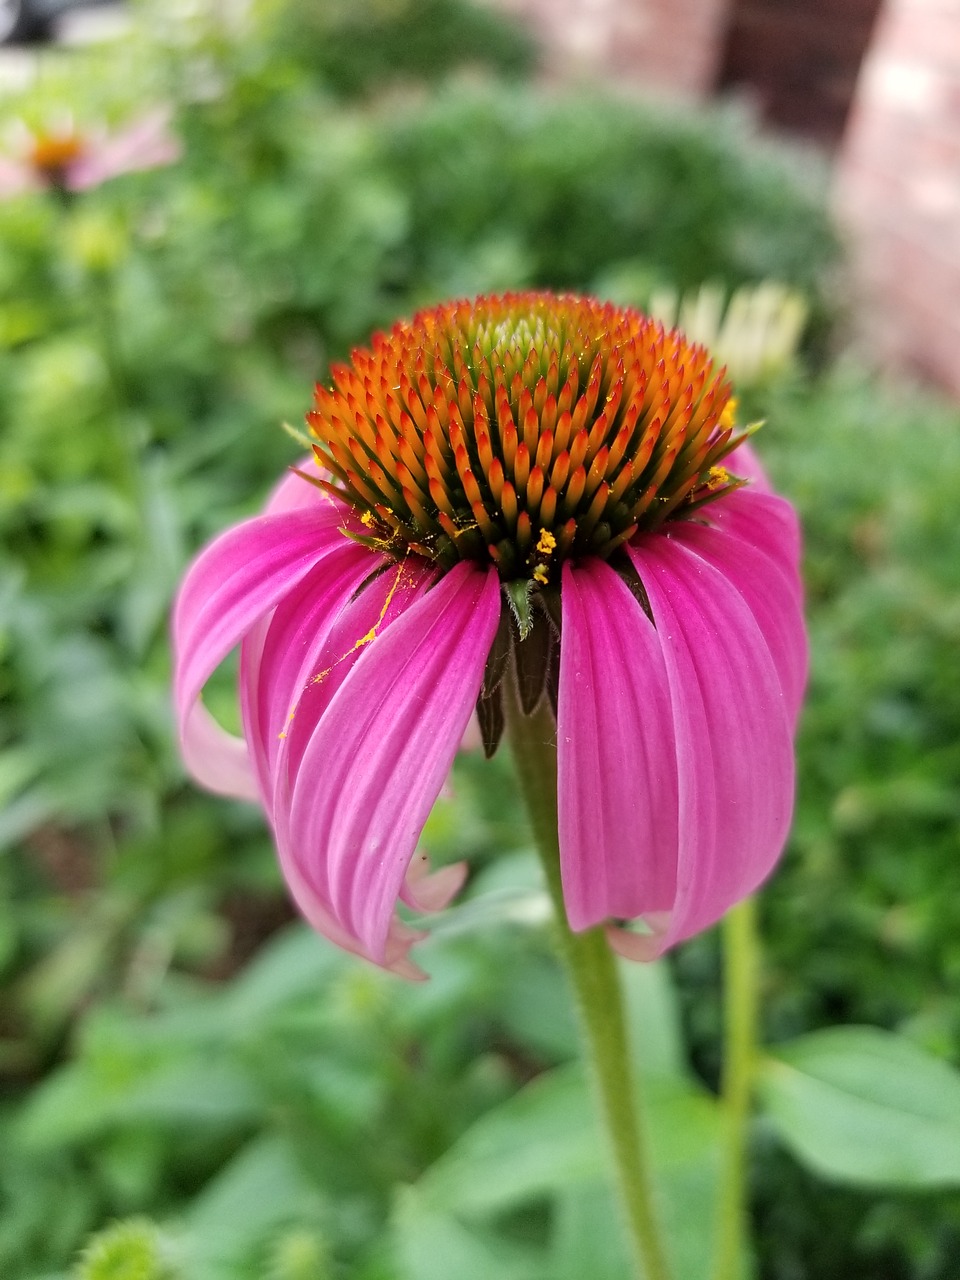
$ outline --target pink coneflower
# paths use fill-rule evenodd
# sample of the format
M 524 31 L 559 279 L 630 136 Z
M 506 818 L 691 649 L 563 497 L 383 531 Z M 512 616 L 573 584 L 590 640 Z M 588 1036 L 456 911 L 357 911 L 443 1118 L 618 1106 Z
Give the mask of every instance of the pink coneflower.
M 181 152 L 179 141 L 169 132 L 169 111 L 158 109 L 113 135 L 92 131 L 86 134 L 68 124 L 42 132 L 24 131 L 16 145 L 17 157 L 0 156 L 0 198 L 9 198 L 28 191 L 47 190 L 75 192 L 96 186 L 124 173 L 175 163 Z
M 792 736 L 806 675 L 796 519 L 790 505 L 772 493 L 735 422 L 729 387 L 704 350 L 635 311 L 572 296 L 523 293 L 438 306 L 396 326 L 332 370 L 332 388 L 318 387 L 308 422 L 316 458 L 281 482 L 263 514 L 228 530 L 203 551 L 186 576 L 175 611 L 176 697 L 184 757 L 196 780 L 216 791 L 259 799 L 272 825 L 284 874 L 305 917 L 335 942 L 399 972 L 415 972 L 406 952 L 417 935 L 395 917 L 397 899 L 422 910 L 444 905 L 460 885 L 461 867 L 427 876 L 417 841 L 475 708 L 489 752 L 503 729 L 505 696 L 530 713 L 548 698 L 556 726 L 560 855 L 566 913 L 574 931 L 609 922 L 615 946 L 648 957 L 710 925 L 768 874 L 783 847 L 794 801 Z M 198 696 L 211 673 L 238 643 L 244 739 L 232 738 L 213 722 Z M 645 921 L 643 934 L 620 926 Z

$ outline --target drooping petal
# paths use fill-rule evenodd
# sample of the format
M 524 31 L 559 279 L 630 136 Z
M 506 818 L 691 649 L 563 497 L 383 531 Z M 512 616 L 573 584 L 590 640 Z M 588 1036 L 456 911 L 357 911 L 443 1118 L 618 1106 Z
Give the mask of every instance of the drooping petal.
M 721 569 L 675 536 L 653 536 L 640 539 L 628 551 L 646 589 L 665 663 L 674 724 L 679 788 L 679 816 L 676 896 L 669 926 L 658 945 L 658 951 L 713 924 L 730 906 L 754 890 L 772 868 L 785 842 L 792 811 L 794 778 L 791 718 L 769 645 L 745 599 Z
M 678 831 L 678 782 L 672 711 L 664 660 L 656 630 L 625 583 L 606 563 L 588 559 L 576 567 L 564 564 L 562 583 L 562 636 L 557 717 L 559 832 L 564 898 L 571 927 L 579 931 L 609 918 L 631 918 L 671 907 L 675 896 Z
M 244 733 L 251 750 L 268 814 L 272 815 L 277 760 L 285 734 L 308 687 L 323 673 L 322 658 L 327 637 L 360 585 L 385 563 L 383 557 L 345 538 L 339 546 L 327 553 L 302 581 L 292 588 L 274 610 L 246 635 L 242 646 L 240 684 Z
M 325 554 L 344 543 L 333 506 L 253 519 L 236 526 L 212 542 L 194 562 L 183 583 L 175 605 L 173 622 L 175 699 L 181 738 L 197 744 L 204 729 L 195 730 L 190 722 L 200 704 L 198 698 L 207 679 L 250 628 L 302 580 Z
M 254 800 L 258 798 L 257 784 L 251 766 L 247 744 L 244 739 L 231 734 L 219 725 L 202 703 L 196 702 L 188 715 L 181 735 L 181 751 L 184 763 L 194 779 L 211 792 L 241 799 Z
M 120 174 L 172 164 L 181 157 L 182 149 L 180 142 L 170 131 L 170 110 L 158 109 L 131 124 L 120 133 L 93 142 L 81 156 L 68 167 L 66 176 L 67 186 L 72 190 L 83 190 L 97 185 Z
M 29 191 L 42 190 L 42 185 L 33 169 L 27 163 L 0 156 L 0 199 L 12 198 Z
M 500 592 L 496 573 L 463 562 L 450 571 L 427 594 L 419 596 L 385 632 L 365 648 L 322 715 L 303 755 L 291 799 L 290 834 L 302 879 L 329 887 L 329 898 L 339 922 L 382 964 L 385 955 L 390 923 L 419 834 L 444 781 L 478 695 L 486 661 L 499 620 Z
M 442 867 L 435 871 L 431 870 L 428 856 L 421 852 L 411 859 L 400 895 L 402 901 L 418 912 L 429 913 L 443 910 L 461 889 L 468 871 L 467 863 L 463 861 Z
M 418 557 L 410 556 L 373 577 L 342 610 L 314 650 L 314 675 L 302 690 L 295 715 L 288 725 L 280 747 L 275 770 L 276 789 L 274 803 L 280 817 L 287 808 L 300 766 L 317 724 L 355 665 L 376 640 L 382 638 L 386 632 L 436 580 L 436 570 Z M 369 553 L 375 566 L 380 559 Z
M 381 636 L 428 587 L 435 576 L 420 559 L 410 557 L 376 576 L 324 623 L 311 645 L 310 676 L 301 691 L 295 714 L 279 737 L 277 752 L 270 762 L 265 807 L 273 825 L 279 860 L 294 899 L 311 925 L 340 946 L 371 959 L 365 944 L 343 927 L 334 914 L 324 863 L 316 863 L 308 880 L 291 835 L 291 797 L 296 787 L 300 764 L 318 722 L 332 698 L 368 645 Z M 253 743 L 255 758 L 259 759 L 255 726 L 259 724 L 262 706 L 270 704 L 260 689 L 263 643 L 274 622 L 270 617 L 244 643 L 241 678 L 245 730 Z M 420 937 L 394 917 L 390 923 L 383 965 L 409 977 L 421 976 L 406 958 L 410 945 Z M 282 702 L 276 712 L 263 711 L 263 718 L 279 724 L 286 708 Z M 254 643 L 259 644 L 255 667 L 250 659 Z
M 742 539 L 771 556 L 787 576 L 795 582 L 798 597 L 802 597 L 802 586 L 799 575 L 801 548 L 800 526 L 795 510 L 789 502 L 775 495 L 758 490 L 749 489 L 734 492 L 705 511 L 711 524 L 736 534 Z
M 671 911 L 647 913 L 642 921 L 645 931 L 641 932 L 611 924 L 607 925 L 605 930 L 609 943 L 613 950 L 627 959 L 640 962 L 648 962 L 654 960 L 662 953 L 664 946 L 664 939 L 669 929 L 672 915 Z
M 264 510 L 266 514 L 276 514 L 290 510 L 335 502 L 334 497 L 304 477 L 319 478 L 322 473 L 313 454 L 302 459 L 288 470 L 270 494 Z M 352 526 L 358 532 L 364 532 L 359 520 L 345 505 L 342 511 L 354 522 Z
M 678 522 L 671 528 L 671 539 L 691 548 L 719 569 L 745 599 L 767 643 L 784 692 L 791 724 L 795 725 L 806 684 L 808 669 L 808 647 L 802 609 L 802 588 L 797 557 L 799 540 L 796 518 L 791 507 L 781 499 L 757 493 L 732 494 L 733 512 L 717 511 L 717 524 L 709 526 L 693 522 Z
M 327 555 L 278 607 L 255 624 L 244 638 L 241 651 L 240 684 L 244 731 L 257 771 L 262 801 L 274 831 L 280 862 L 289 890 L 306 920 L 334 944 L 370 960 L 364 945 L 337 921 L 326 895 L 305 879 L 290 852 L 288 811 L 276 809 L 275 798 L 279 792 L 289 799 L 289 785 L 279 786 L 278 779 L 287 775 L 285 754 L 290 734 L 277 731 L 284 723 L 297 681 L 303 678 L 299 702 L 309 698 L 317 685 L 312 677 L 325 669 L 345 633 L 353 636 L 349 649 L 367 631 L 371 616 L 385 626 L 393 619 L 382 606 L 384 575 L 369 585 L 357 600 L 350 599 L 359 585 L 383 560 L 357 544 L 347 542 Z M 414 981 L 427 976 L 407 958 L 410 947 L 423 936 L 395 918 L 390 923 L 383 962 L 385 968 Z M 296 721 L 311 723 L 298 703 Z M 283 645 L 286 639 L 299 650 L 291 654 Z
M 257 767 L 265 810 L 273 827 L 279 860 L 289 889 L 303 915 L 315 929 L 345 949 L 370 958 L 362 943 L 342 927 L 333 914 L 329 889 L 319 867 L 308 881 L 290 836 L 290 800 L 303 753 L 324 710 L 367 645 L 393 623 L 433 579 L 426 566 L 412 557 L 384 572 L 376 573 L 383 559 L 365 549 L 374 577 L 354 595 L 352 557 L 335 552 L 304 581 L 304 592 L 263 618 L 245 637 L 241 652 L 240 688 L 244 730 Z M 300 659 L 299 694 L 293 719 L 288 721 L 291 687 L 277 664 L 285 665 L 284 640 L 293 628 L 308 636 L 311 624 L 317 627 Z M 385 966 L 408 977 L 422 976 L 405 957 L 418 935 L 393 920 L 387 942 Z M 345 552 L 357 550 L 357 544 L 345 543 Z M 263 661 L 269 636 L 271 657 Z
M 724 461 L 724 466 L 732 474 L 752 481 L 751 491 L 769 494 L 773 491 L 766 472 L 755 450 L 749 443 L 745 442 L 737 447 Z

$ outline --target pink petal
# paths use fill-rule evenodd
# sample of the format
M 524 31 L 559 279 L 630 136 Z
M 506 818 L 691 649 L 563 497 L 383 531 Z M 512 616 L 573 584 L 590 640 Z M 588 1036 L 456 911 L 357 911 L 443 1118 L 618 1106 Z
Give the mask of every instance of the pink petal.
M 431 871 L 429 857 L 424 853 L 419 853 L 410 862 L 400 896 L 403 902 L 422 914 L 443 910 L 461 889 L 466 878 L 468 869 L 467 864 L 463 861 L 445 866 L 435 871 Z
M 671 912 L 654 912 L 646 915 L 643 920 L 648 932 L 638 932 L 613 925 L 608 925 L 605 930 L 610 947 L 626 959 L 638 962 L 649 962 L 655 959 L 662 953 L 671 918 Z
M 423 562 L 412 557 L 376 576 L 355 596 L 322 622 L 303 667 L 310 666 L 310 677 L 301 691 L 295 714 L 278 739 L 279 750 L 266 760 L 265 805 L 273 825 L 279 860 L 291 893 L 309 923 L 341 947 L 370 958 L 365 946 L 336 919 L 331 905 L 329 886 L 320 874 L 306 879 L 290 829 L 291 799 L 301 760 L 319 719 L 356 662 L 375 637 L 380 637 L 429 586 L 434 576 Z M 241 685 L 245 730 L 259 764 L 264 754 L 258 738 L 260 720 L 281 725 L 289 704 L 285 697 L 270 711 L 270 690 L 279 687 L 263 657 L 265 642 L 275 619 L 275 615 L 263 621 L 244 642 L 241 669 Z M 387 941 L 385 966 L 408 977 L 417 975 L 405 957 L 410 945 L 420 936 L 393 919 Z M 278 657 L 282 656 L 279 631 L 271 638 Z M 374 565 L 383 562 L 368 550 Z
M 765 552 L 777 561 L 783 571 L 795 581 L 798 596 L 802 596 L 802 587 L 799 576 L 799 565 L 801 554 L 801 538 L 799 522 L 791 504 L 782 498 L 756 490 L 738 490 L 704 509 L 704 514 L 711 524 L 735 534 L 745 541 Z
M 692 549 L 719 569 L 744 597 L 769 647 L 784 693 L 791 724 L 795 725 L 802 701 L 808 673 L 808 647 L 803 615 L 802 586 L 798 572 L 797 553 L 799 538 L 796 518 L 789 504 L 775 497 L 751 492 L 733 495 L 717 504 L 717 524 L 711 527 L 692 522 L 677 522 L 671 526 L 671 539 Z M 728 501 L 734 502 L 731 513 L 722 511 Z M 764 535 L 761 542 L 756 536 L 762 527 Z
M 68 187 L 73 190 L 83 190 L 97 185 L 120 174 L 172 164 L 180 158 L 182 148 L 180 142 L 169 130 L 170 112 L 164 108 L 149 114 L 114 136 L 91 142 L 89 149 L 69 166 L 66 177 Z
M 190 747 L 193 764 L 205 730 L 191 725 L 202 688 L 211 674 L 247 631 L 301 581 L 327 552 L 344 544 L 334 507 L 257 518 L 243 523 L 221 535 L 201 553 L 186 575 L 176 602 L 173 623 L 175 659 L 174 687 L 181 737 Z
M 184 763 L 194 779 L 211 792 L 249 800 L 258 799 L 258 788 L 251 768 L 246 742 L 223 729 L 213 718 L 202 703 L 197 702 L 188 716 L 181 735 L 181 752 Z
M 386 562 L 369 549 L 343 538 L 280 603 L 245 636 L 242 649 L 240 682 L 244 731 L 253 756 L 268 814 L 272 813 L 277 762 L 284 736 L 305 692 L 323 669 L 323 655 L 329 633 L 362 583 Z
M 752 481 L 752 492 L 773 493 L 767 474 L 754 449 L 749 443 L 745 441 L 724 459 L 724 465 L 731 474 Z
M 767 642 L 743 596 L 719 568 L 675 536 L 650 535 L 628 549 L 646 590 L 664 657 L 676 739 L 679 797 L 677 891 L 670 924 L 657 949 L 662 949 L 711 925 L 733 904 L 754 890 L 771 870 L 785 842 L 792 814 L 794 771 L 790 717 L 777 670 Z
M 483 746 L 482 734 L 477 716 L 473 715 L 469 721 L 461 742 L 460 750 L 467 753 L 479 752 Z
M 31 166 L 25 163 L 0 156 L 0 199 L 12 198 L 26 192 L 40 190 L 43 186 Z
M 290 855 L 286 812 L 276 813 L 274 798 L 279 789 L 288 796 L 289 786 L 278 786 L 278 777 L 286 777 L 285 753 L 289 735 L 276 730 L 284 725 L 298 679 L 307 685 L 306 694 L 313 690 L 312 674 L 328 665 L 331 653 L 341 641 L 330 636 L 352 627 L 351 660 L 357 654 L 355 639 L 365 634 L 371 619 L 369 608 L 361 620 L 357 601 L 349 603 L 356 588 L 382 561 L 366 548 L 348 542 L 329 553 L 297 588 L 248 632 L 242 643 L 240 685 L 245 734 L 257 768 L 261 797 L 274 829 L 281 866 L 291 894 L 306 919 L 317 931 L 342 948 L 370 959 L 363 945 L 338 922 L 327 900 L 301 874 L 297 860 Z M 383 961 L 384 967 L 410 980 L 427 976 L 407 958 L 410 946 L 424 935 L 395 920 L 391 921 Z M 385 613 L 381 626 L 393 619 L 382 607 L 387 575 L 382 575 L 363 592 L 377 609 L 371 620 Z
M 322 473 L 313 454 L 299 461 L 287 471 L 283 478 L 274 488 L 265 507 L 265 514 L 276 514 L 284 511 L 326 503 L 334 501 L 331 495 L 305 479 L 304 475 L 320 477 Z M 357 530 L 365 532 L 357 519 L 356 524 Z
M 287 807 L 302 759 L 318 722 L 355 665 L 375 640 L 380 638 L 436 580 L 436 570 L 421 559 L 411 556 L 374 577 L 343 610 L 324 634 L 314 654 L 314 676 L 302 691 L 296 714 L 289 724 L 276 762 L 275 779 L 277 786 L 274 803 L 280 811 Z M 374 552 L 369 552 L 373 566 L 384 563 Z
M 486 661 L 500 617 L 500 589 L 496 573 L 462 562 L 410 606 L 398 620 L 363 651 L 321 718 L 303 756 L 292 798 L 290 825 L 296 857 L 305 880 L 330 889 L 329 897 L 339 922 L 361 942 L 373 959 L 383 962 L 394 908 L 421 830 L 446 776 L 478 695 Z
M 678 806 L 677 762 L 667 676 L 656 630 L 625 583 L 606 563 L 588 559 L 576 567 L 564 564 L 562 583 L 562 629 L 558 713 L 558 787 L 561 864 L 565 903 L 571 928 L 581 931 L 611 917 L 630 918 L 671 907 L 675 895 Z

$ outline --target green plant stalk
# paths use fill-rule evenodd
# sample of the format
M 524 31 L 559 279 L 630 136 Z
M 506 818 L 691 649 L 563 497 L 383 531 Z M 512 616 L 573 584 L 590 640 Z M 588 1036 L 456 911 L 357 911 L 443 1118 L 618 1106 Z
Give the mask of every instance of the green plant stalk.
M 717 1231 L 713 1280 L 737 1280 L 740 1274 L 746 1219 L 746 1146 L 755 1066 L 758 1013 L 758 955 L 755 901 L 749 897 L 729 911 L 722 926 L 725 961 L 724 1052 L 722 1092 L 726 1116 L 726 1143 L 718 1203 Z
M 112 273 L 108 269 L 85 266 L 83 270 L 83 297 L 93 331 L 96 335 L 107 376 L 112 411 L 107 414 L 109 430 L 113 438 L 119 481 L 137 515 L 141 533 L 146 490 L 139 450 L 126 429 L 123 419 L 134 401 L 122 358 L 120 338 L 115 312 Z M 60 214 L 61 232 L 65 235 L 78 198 L 77 194 L 59 186 L 51 193 Z
M 574 934 L 568 925 L 561 886 L 558 835 L 556 726 L 546 697 L 532 716 L 523 715 L 509 677 L 504 683 L 508 733 L 521 786 L 553 904 L 560 947 L 576 996 L 585 1046 L 610 1143 L 638 1276 L 650 1280 L 668 1280 L 670 1275 L 655 1208 L 652 1172 L 636 1101 L 638 1078 L 631 1065 L 622 1000 L 615 961 L 602 928 Z
M 108 377 L 113 411 L 109 418 L 124 486 L 140 521 L 143 517 L 146 490 L 140 452 L 129 432 L 129 425 L 125 420 L 134 401 L 122 356 L 120 339 L 115 311 L 112 279 L 106 271 L 88 269 L 86 282 L 91 314 Z

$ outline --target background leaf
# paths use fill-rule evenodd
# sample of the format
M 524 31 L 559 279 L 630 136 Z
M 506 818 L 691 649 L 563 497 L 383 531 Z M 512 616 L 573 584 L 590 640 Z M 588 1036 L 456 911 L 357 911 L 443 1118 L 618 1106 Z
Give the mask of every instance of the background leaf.
M 800 1158 L 824 1177 L 863 1184 L 917 1188 L 960 1184 L 960 1074 L 902 1037 L 873 1028 L 845 1027 L 818 1032 L 778 1048 L 775 1058 L 768 1058 L 760 1070 L 760 1093 L 765 1113 L 784 1142 Z

